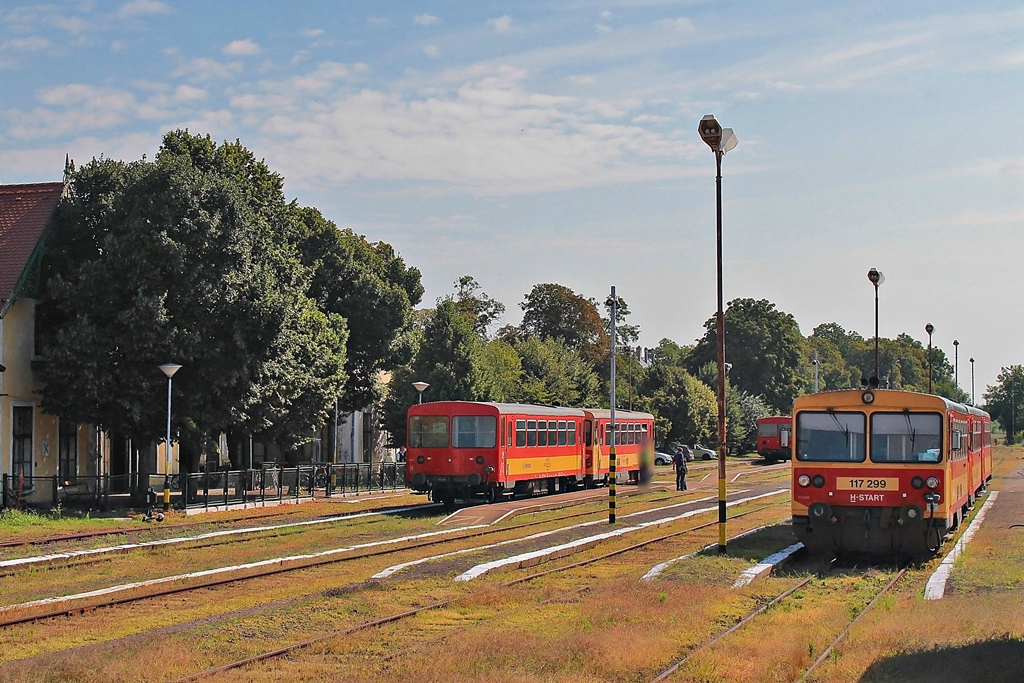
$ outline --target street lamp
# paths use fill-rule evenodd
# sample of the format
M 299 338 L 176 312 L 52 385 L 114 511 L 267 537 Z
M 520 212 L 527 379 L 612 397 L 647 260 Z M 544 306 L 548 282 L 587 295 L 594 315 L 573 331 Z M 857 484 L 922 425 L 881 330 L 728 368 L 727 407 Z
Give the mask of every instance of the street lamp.
M 934 330 L 934 326 L 929 322 L 925 327 L 925 331 L 927 332 L 929 341 L 928 342 L 928 358 L 929 372 L 928 393 L 932 395 L 933 389 L 932 349 L 932 334 Z
M 165 446 L 165 478 L 163 496 L 163 503 L 164 511 L 168 511 L 170 507 L 170 481 L 171 459 L 171 411 L 172 389 L 172 379 L 174 375 L 182 366 L 178 364 L 170 363 L 159 365 L 160 370 L 165 374 L 168 380 L 167 399 L 167 424 Z
M 876 269 L 872 267 L 867 274 L 869 281 L 873 284 L 875 293 L 875 341 L 874 345 L 875 367 L 875 372 L 874 376 L 876 380 L 879 378 L 880 371 L 879 366 L 879 306 L 878 291 L 879 285 L 883 284 L 885 280 L 884 274 Z
M 816 350 L 812 361 L 814 368 L 814 393 L 819 393 L 819 362 L 818 353 Z
M 727 448 L 726 437 L 725 358 L 725 331 L 723 302 L 722 265 L 723 259 L 722 236 L 722 210 L 721 173 L 722 157 L 736 146 L 738 139 L 731 128 L 723 129 L 714 116 L 709 114 L 703 117 L 699 124 L 698 129 L 701 138 L 713 151 L 716 161 L 716 206 L 717 228 L 717 306 L 716 329 L 718 345 L 717 361 L 718 367 L 717 390 L 718 412 L 718 482 L 719 534 L 718 553 L 726 554 L 726 488 L 725 461 Z
M 616 294 L 616 289 L 613 285 L 606 303 L 610 309 L 611 331 L 610 402 L 610 430 L 608 486 L 609 498 L 609 509 L 608 514 L 609 524 L 614 524 L 616 520 L 616 482 L 617 474 L 616 435 L 616 364 L 617 342 L 616 324 L 618 301 Z
M 959 344 L 958 340 L 954 339 L 953 341 L 955 356 L 954 369 L 954 373 L 955 385 L 959 390 L 958 373 L 958 348 Z
M 971 365 L 971 384 L 972 388 L 971 397 L 972 406 L 976 406 L 975 395 L 975 360 L 972 356 L 969 360 Z
M 413 382 L 412 384 L 418 392 L 419 399 L 417 403 L 422 404 L 422 397 L 423 391 L 429 387 L 429 383 L 421 382 Z

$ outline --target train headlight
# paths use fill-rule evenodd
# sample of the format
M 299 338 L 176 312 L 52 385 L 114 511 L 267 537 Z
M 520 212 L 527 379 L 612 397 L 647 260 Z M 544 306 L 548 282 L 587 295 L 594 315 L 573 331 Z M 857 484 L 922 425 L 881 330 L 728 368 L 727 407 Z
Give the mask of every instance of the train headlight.
M 484 457 L 482 456 L 477 456 L 476 459 L 476 463 L 482 465 L 484 462 Z
M 824 476 L 820 474 L 814 476 L 812 482 L 815 488 L 821 488 L 825 485 L 826 481 Z
M 936 477 L 932 476 L 926 480 L 926 484 L 929 489 L 936 489 L 939 485 L 939 481 Z
M 871 405 L 875 399 L 875 395 L 873 391 L 869 390 L 863 392 L 862 397 L 862 402 L 867 405 Z
M 913 489 L 919 490 L 924 487 L 924 482 L 923 478 L 919 476 L 915 476 L 911 481 L 911 485 Z
M 422 464 L 425 462 L 425 458 L 423 455 L 419 455 L 416 460 L 418 464 Z
M 811 481 L 810 476 L 803 474 L 798 477 L 797 482 L 801 487 L 806 487 L 810 485 Z

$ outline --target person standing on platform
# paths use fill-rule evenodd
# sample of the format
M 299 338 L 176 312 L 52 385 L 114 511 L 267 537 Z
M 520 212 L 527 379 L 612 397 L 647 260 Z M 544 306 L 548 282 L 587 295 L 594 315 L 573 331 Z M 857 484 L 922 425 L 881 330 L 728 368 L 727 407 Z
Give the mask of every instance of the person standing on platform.
M 676 491 L 686 491 L 687 489 L 685 478 L 688 470 L 685 453 L 681 447 L 675 451 L 673 461 L 675 466 L 676 476 Z

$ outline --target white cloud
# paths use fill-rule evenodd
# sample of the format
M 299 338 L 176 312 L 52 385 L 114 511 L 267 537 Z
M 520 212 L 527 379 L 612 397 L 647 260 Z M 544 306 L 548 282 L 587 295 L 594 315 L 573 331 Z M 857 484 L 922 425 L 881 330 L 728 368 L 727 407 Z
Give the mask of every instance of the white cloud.
M 415 17 L 413 21 L 417 24 L 424 26 L 430 26 L 439 23 L 440 19 L 437 17 L 430 14 L 423 14 Z
M 509 15 L 505 15 L 498 18 L 490 19 L 487 20 L 487 24 L 492 25 L 497 33 L 506 33 L 510 31 L 512 27 L 512 17 Z
M 120 7 L 118 15 L 122 17 L 132 17 L 149 15 L 166 14 L 171 12 L 171 9 L 164 3 L 157 0 L 131 0 Z
M 598 24 L 594 26 L 598 33 L 605 34 L 609 34 L 612 30 L 608 25 Z
M 662 20 L 658 23 L 667 30 L 672 32 L 685 33 L 694 33 L 696 29 L 691 19 L 684 17 L 680 17 L 676 18 Z
M 249 56 L 259 54 L 261 50 L 259 44 L 249 39 L 237 40 L 231 42 L 222 49 L 222 53 L 228 56 Z
M 324 31 L 323 29 L 308 29 L 302 31 L 301 34 L 306 37 L 315 38 L 323 35 Z
M 203 99 L 207 96 L 207 92 L 203 89 L 182 84 L 175 91 L 175 99 L 180 102 L 193 101 Z
M 176 77 L 188 77 L 195 81 L 205 81 L 217 79 L 228 79 L 242 70 L 241 64 L 236 62 L 230 63 L 225 63 L 207 58 L 196 58 L 183 63 L 172 73 Z
M 423 50 L 425 54 L 431 57 L 438 57 L 440 53 L 438 46 L 433 44 L 429 45 L 426 45 Z
M 9 40 L 0 45 L 0 49 L 7 51 L 26 52 L 35 52 L 47 49 L 53 44 L 46 38 L 39 36 L 32 36 L 24 38 L 20 38 Z

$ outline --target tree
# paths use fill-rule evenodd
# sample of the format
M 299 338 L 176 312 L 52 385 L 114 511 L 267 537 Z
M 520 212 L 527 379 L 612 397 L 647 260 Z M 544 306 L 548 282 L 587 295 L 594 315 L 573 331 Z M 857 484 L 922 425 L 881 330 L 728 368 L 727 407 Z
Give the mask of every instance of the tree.
M 1024 392 L 1024 366 L 1017 365 L 1001 368 L 995 385 L 989 385 L 983 396 L 985 403 L 985 410 L 1002 425 L 1006 432 L 1006 444 L 1016 443 L 1016 434 L 1020 432 L 1022 423 L 1021 397 Z
M 302 262 L 311 272 L 308 294 L 323 311 L 340 316 L 348 321 L 349 334 L 345 369 L 348 378 L 338 401 L 338 408 L 344 412 L 359 410 L 380 400 L 380 387 L 377 376 L 380 371 L 393 369 L 407 357 L 400 336 L 409 324 L 413 306 L 420 302 L 423 292 L 419 270 L 406 265 L 389 244 L 382 242 L 373 243 L 350 230 L 340 230 L 316 209 L 289 205 L 290 240 L 297 246 Z
M 126 435 L 141 442 L 160 438 L 166 417 L 165 377 L 154 369 L 160 363 L 175 361 L 185 365 L 175 378 L 174 428 L 186 448 L 199 453 L 220 431 L 242 428 L 250 433 L 272 435 L 285 449 L 307 439 L 314 428 L 323 423 L 344 381 L 346 326 L 343 317 L 323 312 L 306 294 L 310 273 L 286 239 L 288 210 L 281 191 L 281 180 L 239 144 L 216 144 L 177 130 L 167 135 L 156 161 L 119 162 L 100 158 L 74 172 L 58 214 L 42 275 L 44 301 L 39 307 L 40 340 L 46 360 L 40 369 L 43 407 L 50 413 Z
M 707 442 L 717 439 L 717 402 L 714 392 L 706 385 L 678 366 L 656 364 L 650 370 L 640 387 L 641 393 L 650 400 L 651 409 L 657 417 L 657 432 L 659 441 L 666 444 Z
M 530 337 L 516 343 L 515 348 L 522 360 L 523 377 L 520 400 L 526 403 L 575 407 L 595 407 L 601 403 L 600 382 L 591 365 L 578 353 L 567 346 L 564 341 L 552 338 L 542 339 Z
M 766 300 L 748 299 L 731 300 L 725 313 L 725 322 L 727 346 L 727 362 L 732 365 L 729 375 L 730 382 L 741 391 L 763 396 L 772 409 L 782 414 L 789 414 L 794 399 L 802 393 L 805 380 L 801 367 L 804 341 L 794 317 L 776 309 L 775 305 Z M 694 372 L 706 363 L 717 362 L 717 335 L 716 316 L 705 322 L 706 333 L 697 343 L 688 361 L 689 371 Z
M 457 308 L 471 319 L 474 323 L 474 328 L 482 338 L 486 338 L 489 327 L 499 320 L 505 311 L 505 306 L 482 291 L 482 287 L 472 276 L 464 275 L 455 281 L 456 292 L 454 299 Z
M 524 333 L 541 339 L 552 338 L 561 340 L 570 349 L 583 353 L 592 358 L 598 358 L 602 349 L 607 348 L 610 342 L 604 323 L 593 300 L 584 298 L 561 284 L 536 284 L 520 305 L 525 314 L 519 329 Z

